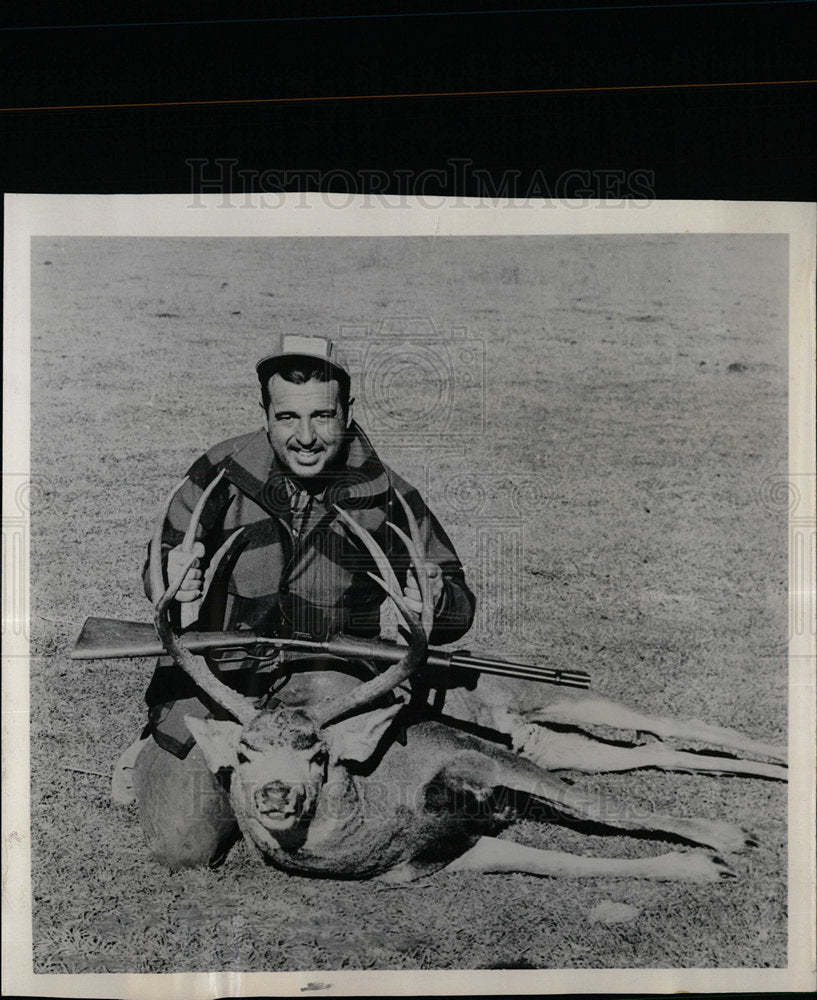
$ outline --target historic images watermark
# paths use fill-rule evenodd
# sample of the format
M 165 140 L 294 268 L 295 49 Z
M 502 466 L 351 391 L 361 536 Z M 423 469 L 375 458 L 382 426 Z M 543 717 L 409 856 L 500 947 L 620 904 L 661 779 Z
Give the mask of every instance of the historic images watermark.
M 463 326 L 439 328 L 428 316 L 388 317 L 377 324 L 340 325 L 339 346 L 356 388 L 356 413 L 365 427 L 376 428 L 377 441 L 416 449 L 467 442 L 486 428 L 486 343 Z
M 234 157 L 215 156 L 186 158 L 191 193 L 187 208 L 276 209 L 285 207 L 310 210 L 318 206 L 340 211 L 362 203 L 362 208 L 400 208 L 412 203 L 431 210 L 444 207 L 494 208 L 501 204 L 518 208 L 580 208 L 602 200 L 607 208 L 645 208 L 656 200 L 655 172 L 647 167 L 625 168 L 617 166 L 567 168 L 554 176 L 541 168 L 526 172 L 512 168 L 500 172 L 475 165 L 470 158 L 448 158 L 442 166 L 420 170 L 400 169 L 389 172 L 378 169 L 293 169 L 249 167 Z M 292 194 L 302 196 L 293 205 Z M 212 195 L 221 197 L 213 204 Z

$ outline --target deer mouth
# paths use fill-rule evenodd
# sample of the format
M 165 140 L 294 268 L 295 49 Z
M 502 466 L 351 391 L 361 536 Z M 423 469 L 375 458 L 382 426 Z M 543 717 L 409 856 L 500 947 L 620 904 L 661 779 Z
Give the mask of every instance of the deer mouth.
M 301 814 L 306 797 L 306 790 L 303 784 L 290 784 L 280 781 L 272 781 L 254 792 L 254 805 L 259 816 L 265 823 L 274 822 L 285 822 Z

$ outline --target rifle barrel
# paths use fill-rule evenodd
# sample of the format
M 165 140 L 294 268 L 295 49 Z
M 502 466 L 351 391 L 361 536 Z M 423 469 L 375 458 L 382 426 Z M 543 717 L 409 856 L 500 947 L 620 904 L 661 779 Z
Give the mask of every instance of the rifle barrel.
M 589 675 L 581 671 L 570 671 L 477 656 L 454 652 L 451 661 L 452 667 L 471 669 L 477 672 L 566 686 L 585 689 L 589 687 L 591 680 Z
M 433 669 L 463 668 L 494 675 L 585 689 L 591 684 L 589 675 L 581 671 L 568 671 L 473 654 L 465 651 L 449 651 L 430 649 L 427 658 L 427 666 Z M 307 640 L 258 637 L 258 643 L 268 643 L 281 649 L 304 652 L 313 654 L 323 652 L 333 655 L 370 659 L 384 663 L 397 662 L 404 653 L 406 647 L 375 640 L 362 640 L 347 636 L 337 636 L 323 642 Z
M 407 647 L 375 639 L 368 640 L 344 635 L 334 636 L 324 642 L 303 638 L 288 639 L 259 636 L 247 629 L 231 632 L 186 632 L 181 635 L 181 641 L 192 651 L 203 653 L 215 649 L 232 649 L 261 645 L 277 650 L 317 655 L 323 654 L 368 660 L 387 665 L 397 662 L 405 653 Z M 71 652 L 72 659 L 99 659 L 161 655 L 164 651 L 151 624 L 113 619 L 87 618 Z M 436 670 L 464 669 L 476 672 L 579 688 L 589 688 L 590 676 L 582 671 L 556 669 L 506 660 L 464 650 L 449 651 L 429 648 L 426 667 Z

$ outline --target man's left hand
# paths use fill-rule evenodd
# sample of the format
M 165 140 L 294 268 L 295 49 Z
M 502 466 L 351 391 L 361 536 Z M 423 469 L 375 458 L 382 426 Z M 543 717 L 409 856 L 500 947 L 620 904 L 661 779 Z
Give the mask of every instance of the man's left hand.
M 410 568 L 407 574 L 406 585 L 404 589 L 404 599 L 410 610 L 420 616 L 422 609 L 422 598 L 414 570 Z M 429 578 L 432 603 L 436 609 L 443 591 L 443 574 L 440 566 L 427 560 L 423 565 L 428 580 Z

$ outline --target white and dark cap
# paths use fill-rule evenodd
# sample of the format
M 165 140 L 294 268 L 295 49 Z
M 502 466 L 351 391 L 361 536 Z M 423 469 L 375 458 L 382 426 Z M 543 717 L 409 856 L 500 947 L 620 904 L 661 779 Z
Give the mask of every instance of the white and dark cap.
M 261 358 L 256 365 L 256 371 L 260 382 L 264 383 L 273 374 L 283 361 L 294 359 L 302 359 L 312 363 L 318 362 L 336 370 L 339 374 L 341 380 L 348 384 L 350 373 L 338 353 L 335 342 L 327 338 L 316 336 L 310 337 L 284 334 L 278 336 L 277 349 L 272 353 Z

